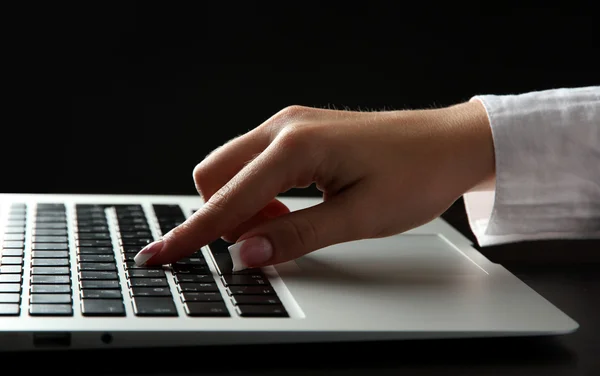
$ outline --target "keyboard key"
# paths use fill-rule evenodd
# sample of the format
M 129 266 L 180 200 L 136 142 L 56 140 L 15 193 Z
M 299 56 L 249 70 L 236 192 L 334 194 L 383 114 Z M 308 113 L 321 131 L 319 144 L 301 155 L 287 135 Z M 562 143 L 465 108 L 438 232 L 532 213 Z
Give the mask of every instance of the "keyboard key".
M 81 283 L 81 288 L 84 289 L 120 289 L 120 284 L 118 280 L 82 280 Z
M 167 287 L 132 287 L 131 292 L 131 296 L 136 297 L 171 297 L 172 295 L 170 289 Z
M 102 232 L 103 233 L 82 233 L 77 235 L 76 237 L 77 239 L 86 240 L 103 240 L 111 239 L 110 235 L 111 234 Z
M 22 257 L 24 252 L 23 249 L 2 249 L 0 252 L 0 257 Z
M 49 284 L 53 285 L 60 284 L 70 284 L 71 280 L 69 275 L 32 275 L 31 280 L 32 284 Z
M 262 275 L 240 275 L 235 274 L 231 275 L 226 275 L 222 276 L 222 280 L 226 286 L 247 285 L 269 285 L 268 280 Z
M 0 263 L 3 265 L 22 265 L 23 263 L 23 258 L 21 257 L 9 257 L 11 256 L 5 257 L 4 256 L 0 259 Z
M 24 249 L 24 242 L 22 241 L 4 241 L 3 246 L 3 248 Z
M 35 316 L 73 316 L 73 311 L 72 306 L 68 304 L 30 304 L 29 311 L 30 315 Z
M 20 313 L 20 308 L 19 304 L 0 304 L 0 316 L 18 316 Z
M 32 246 L 32 250 L 35 251 L 48 251 L 52 250 L 59 251 L 68 251 L 69 249 L 68 244 L 64 243 L 33 243 Z
M 114 255 L 114 252 L 112 247 L 78 247 L 77 251 L 79 255 Z
M 153 278 L 151 277 L 158 278 L 165 277 L 165 271 L 161 269 L 132 269 L 127 271 L 127 274 L 128 278 Z
M 71 289 L 70 285 L 66 284 L 53 285 L 49 284 L 47 285 L 37 284 L 39 285 L 32 285 L 30 289 L 32 294 L 71 294 Z
M 21 241 L 21 242 L 25 240 L 24 235 L 25 234 L 17 233 L 15 234 L 4 234 L 3 239 L 5 241 Z
M 208 266 L 198 265 L 173 265 L 172 268 L 174 274 L 199 274 L 203 275 L 210 274 L 210 270 Z
M 19 283 L 0 283 L 0 293 L 19 293 L 21 290 L 21 284 Z
M 32 231 L 35 236 L 67 236 L 69 232 L 65 229 L 36 229 Z
M 0 293 L 0 304 L 11 303 L 20 303 L 21 297 L 19 293 Z
M 70 268 L 68 267 L 33 267 L 32 270 L 32 275 L 36 276 L 39 275 L 70 275 Z
M 1 274 L 0 277 L 0 284 L 11 283 L 21 283 L 21 275 L 19 274 Z
M 83 263 L 84 262 L 99 262 L 104 263 L 109 262 L 113 262 L 115 261 L 114 256 L 113 254 L 79 254 L 78 257 L 78 261 Z
M 116 289 L 110 290 L 88 289 L 83 289 L 81 292 L 81 297 L 84 299 L 121 299 L 122 297 L 121 291 Z
M 32 254 L 32 258 L 68 258 L 69 256 L 69 252 L 67 251 L 61 250 L 63 251 L 33 251 Z
M 167 287 L 168 283 L 166 278 L 130 278 L 128 283 L 132 287 Z
M 0 274 L 21 274 L 23 270 L 22 266 L 20 265 L 3 265 L 1 266 L 0 267 Z
M 211 275 L 192 275 L 180 274 L 175 276 L 177 283 L 214 283 L 215 281 L 213 276 Z
M 31 239 L 33 243 L 68 243 L 68 238 L 65 236 L 35 236 Z
M 137 316 L 177 316 L 177 312 L 176 307 L 171 297 L 133 297 L 133 305 L 134 311 Z
M 31 264 L 33 266 L 43 267 L 54 266 L 69 266 L 69 259 L 67 258 L 33 258 Z
M 81 303 L 82 315 L 87 316 L 125 316 L 125 308 L 122 300 L 118 299 L 86 299 L 84 298 Z
M 116 271 L 117 269 L 116 264 L 114 263 L 81 263 L 78 265 L 79 271 Z
M 66 223 L 57 223 L 50 222 L 46 223 L 36 223 L 36 230 L 45 229 L 58 229 L 64 230 L 68 229 Z
M 72 298 L 70 294 L 32 294 L 30 297 L 30 303 L 35 304 L 69 304 L 72 302 Z
M 186 302 L 185 305 L 185 310 L 187 315 L 192 316 L 203 316 L 226 317 L 230 316 L 228 309 L 224 303 L 214 302 Z
M 239 305 L 246 304 L 261 305 L 265 304 L 270 305 L 278 304 L 281 305 L 281 302 L 277 296 L 271 295 L 234 295 L 233 300 L 234 304 Z
M 79 276 L 80 280 L 118 280 L 118 276 L 117 272 L 111 271 L 83 271 L 79 273 Z
M 236 310 L 240 316 L 245 317 L 289 317 L 288 313 L 282 305 L 236 305 Z
M 219 290 L 215 283 L 182 283 L 178 285 L 178 289 L 180 293 L 187 292 L 218 292 Z
M 76 240 L 77 247 L 110 247 L 113 245 L 112 244 L 111 240 L 89 240 L 80 239 Z
M 79 225 L 77 231 L 79 234 L 88 233 L 105 233 L 109 232 L 109 230 L 108 226 L 102 226 L 104 225 L 96 226 L 83 226 Z
M 181 294 L 181 298 L 182 302 L 213 302 L 224 301 L 220 293 L 221 292 L 186 292 Z
M 273 288 L 269 286 L 230 286 L 227 291 L 230 296 L 243 295 L 274 295 L 276 294 Z

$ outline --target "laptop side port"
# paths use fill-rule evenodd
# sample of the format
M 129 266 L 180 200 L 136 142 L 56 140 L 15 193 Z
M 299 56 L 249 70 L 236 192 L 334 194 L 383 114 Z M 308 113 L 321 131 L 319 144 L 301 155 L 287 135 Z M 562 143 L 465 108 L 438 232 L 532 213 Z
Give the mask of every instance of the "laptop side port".
M 33 334 L 33 344 L 35 348 L 61 348 L 70 347 L 71 343 L 71 333 L 65 332 L 39 332 Z

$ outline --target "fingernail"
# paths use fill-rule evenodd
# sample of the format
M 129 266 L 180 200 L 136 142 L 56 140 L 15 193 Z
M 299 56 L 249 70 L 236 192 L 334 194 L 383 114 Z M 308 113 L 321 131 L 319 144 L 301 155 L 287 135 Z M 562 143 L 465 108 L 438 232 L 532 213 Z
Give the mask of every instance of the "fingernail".
M 138 252 L 134 258 L 134 261 L 137 266 L 142 266 L 146 264 L 153 256 L 160 252 L 164 244 L 162 240 L 159 240 L 149 244 L 145 247 L 139 252 Z
M 230 246 L 228 249 L 233 263 L 233 271 L 240 271 L 252 266 L 260 266 L 269 260 L 273 254 L 273 248 L 269 240 L 263 237 L 254 237 L 239 242 Z

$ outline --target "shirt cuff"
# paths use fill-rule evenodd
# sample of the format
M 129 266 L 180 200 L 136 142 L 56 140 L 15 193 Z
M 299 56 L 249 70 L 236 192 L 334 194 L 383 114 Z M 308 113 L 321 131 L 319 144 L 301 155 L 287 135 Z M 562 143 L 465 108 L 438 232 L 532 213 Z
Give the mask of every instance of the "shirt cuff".
M 556 89 L 513 95 L 475 95 L 470 101 L 478 100 L 484 105 L 491 125 L 496 159 L 496 176 L 494 185 L 488 189 L 466 193 L 463 197 L 470 226 L 478 242 L 482 246 L 529 240 L 600 238 L 600 86 L 593 87 Z

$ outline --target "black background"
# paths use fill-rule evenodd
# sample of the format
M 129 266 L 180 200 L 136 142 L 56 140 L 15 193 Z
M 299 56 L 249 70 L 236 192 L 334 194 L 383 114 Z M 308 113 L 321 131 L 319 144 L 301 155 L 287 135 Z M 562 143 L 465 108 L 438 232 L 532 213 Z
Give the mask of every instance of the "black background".
M 1 192 L 80 193 L 195 194 L 191 171 L 204 156 L 222 143 L 254 127 L 285 106 L 294 104 L 355 109 L 399 109 L 448 105 L 469 99 L 472 95 L 484 93 L 504 94 L 560 87 L 597 85 L 597 19 L 590 3 L 569 1 L 559 6 L 453 2 L 441 7 L 429 2 L 260 2 L 256 1 L 188 2 L 162 2 L 82 2 L 36 5 L 6 13 L 9 30 L 5 45 L 5 62 L 12 63 L 4 72 L 5 83 L 14 82 L 14 89 L 5 85 L 6 113 L 1 153 L 4 169 Z M 310 191 L 291 191 L 295 194 L 314 193 Z

